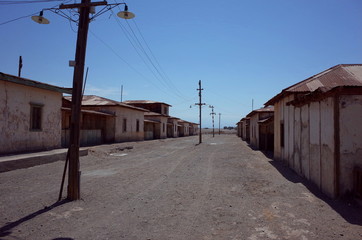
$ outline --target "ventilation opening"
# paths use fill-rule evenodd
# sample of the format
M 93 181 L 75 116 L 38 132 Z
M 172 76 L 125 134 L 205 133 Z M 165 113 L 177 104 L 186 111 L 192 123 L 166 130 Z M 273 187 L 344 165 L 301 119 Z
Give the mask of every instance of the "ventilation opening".
M 362 169 L 358 167 L 355 167 L 353 171 L 353 185 L 354 193 L 357 197 L 362 199 Z

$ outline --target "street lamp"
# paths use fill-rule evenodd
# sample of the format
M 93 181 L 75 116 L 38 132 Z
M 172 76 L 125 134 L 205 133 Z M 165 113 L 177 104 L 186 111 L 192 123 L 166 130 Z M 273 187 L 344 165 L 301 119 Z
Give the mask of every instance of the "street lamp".
M 133 13 L 129 12 L 126 4 L 124 3 L 109 4 L 105 1 L 101 2 L 92 2 L 89 0 L 83 0 L 78 4 L 68 4 L 66 5 L 62 4 L 57 8 L 43 9 L 45 10 L 49 10 L 77 23 L 77 21 L 68 16 L 61 11 L 63 9 L 79 8 L 78 31 L 75 58 L 75 62 L 73 78 L 72 99 L 71 115 L 70 134 L 70 147 L 69 145 L 67 161 L 69 157 L 68 190 L 68 194 L 67 198 L 70 200 L 80 200 L 80 173 L 79 168 L 80 126 L 80 122 L 82 95 L 82 88 L 83 84 L 86 49 L 89 22 L 96 17 L 113 8 L 121 4 L 125 4 L 125 9 L 117 14 L 120 18 L 130 19 L 136 16 Z M 41 11 L 39 16 L 33 16 L 32 20 L 40 24 L 47 24 L 50 22 L 45 18 L 43 16 L 43 11 Z M 106 6 L 99 13 L 90 18 L 89 19 L 90 9 L 96 6 Z

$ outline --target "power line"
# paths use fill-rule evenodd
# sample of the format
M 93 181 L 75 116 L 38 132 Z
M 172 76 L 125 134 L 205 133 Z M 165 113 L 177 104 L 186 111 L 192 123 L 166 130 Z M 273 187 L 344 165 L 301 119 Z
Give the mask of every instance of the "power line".
M 37 14 L 39 14 L 40 11 L 34 13 L 24 16 L 23 16 L 13 19 L 0 23 L 0 26 L 3 25 L 19 20 L 25 18 L 33 16 Z M 66 3 L 72 0 L 70 0 L 64 1 L 66 0 L 45 0 L 41 1 L 18 1 L 21 2 L 31 2 L 35 3 L 46 2 L 54 2 L 58 1 L 59 2 L 61 1 L 65 3 Z M 0 5 L 7 5 L 18 4 L 18 2 L 12 1 L 0 1 Z M 7 4 L 5 4 L 5 2 L 10 2 Z M 59 5 L 56 5 L 51 8 L 58 6 Z
M 90 33 L 104 45 L 116 56 L 130 68 L 138 74 L 143 78 L 149 81 L 146 82 L 150 83 L 159 90 L 168 95 L 171 96 L 170 93 L 160 88 L 155 84 L 154 85 L 153 81 L 152 81 L 139 71 L 130 64 L 123 58 L 108 44 L 93 32 L 94 31 L 89 30 Z
M 60 2 L 65 0 L 41 0 L 33 1 L 35 0 L 21 1 L 2 1 L 0 0 L 0 5 L 7 5 L 24 4 L 40 3 L 53 2 Z

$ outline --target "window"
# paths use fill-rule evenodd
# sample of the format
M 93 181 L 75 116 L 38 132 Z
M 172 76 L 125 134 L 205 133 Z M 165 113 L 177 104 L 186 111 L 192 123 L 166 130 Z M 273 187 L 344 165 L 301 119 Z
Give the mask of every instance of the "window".
M 283 147 L 284 147 L 284 123 L 280 123 L 280 146 Z
M 136 123 L 136 132 L 139 132 L 140 130 L 140 122 L 137 118 Z
M 127 119 L 123 119 L 123 132 L 127 132 Z
M 31 104 L 30 107 L 30 130 L 33 131 L 41 131 L 42 129 L 42 105 L 35 104 Z
M 165 123 L 163 123 L 163 132 L 165 132 Z

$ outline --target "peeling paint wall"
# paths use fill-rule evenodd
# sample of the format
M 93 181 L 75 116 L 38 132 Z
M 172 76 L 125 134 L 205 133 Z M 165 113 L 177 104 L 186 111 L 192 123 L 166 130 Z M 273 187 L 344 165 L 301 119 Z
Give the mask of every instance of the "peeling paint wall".
M 259 134 L 258 120 L 259 120 L 258 114 L 255 114 L 250 117 L 250 143 L 253 147 L 258 148 L 259 144 L 258 138 Z
M 309 113 L 309 105 L 305 105 L 301 107 L 301 140 L 300 144 L 301 144 L 300 148 L 301 152 L 300 154 L 301 166 L 301 175 L 305 177 L 306 179 L 310 180 L 310 149 L 309 151 L 310 143 L 310 127 L 309 118 L 310 120 Z
M 336 197 L 336 191 L 334 182 L 336 178 L 335 173 L 335 155 L 334 136 L 335 132 L 334 119 L 334 99 L 330 97 L 325 99 L 320 102 L 321 139 L 320 138 L 321 166 L 321 188 L 322 192 L 331 197 Z
M 292 105 L 286 105 L 295 97 L 289 96 L 274 104 L 274 125 L 275 129 L 274 136 L 275 143 L 274 148 L 274 155 L 276 159 L 284 161 L 292 169 L 298 174 L 306 178 L 318 186 L 322 192 L 331 197 L 335 197 L 336 192 L 335 185 L 336 176 L 335 175 L 335 151 L 334 147 L 335 143 L 334 118 L 334 98 L 327 98 L 321 101 L 312 102 L 301 107 L 295 107 Z M 281 140 L 283 132 L 281 128 L 284 124 L 284 147 L 281 146 Z
M 293 152 L 294 150 L 294 106 L 287 106 L 288 102 L 293 100 L 295 96 L 291 95 L 291 96 L 286 97 L 277 102 L 274 106 L 274 155 L 275 159 L 285 162 L 288 166 L 293 168 L 294 164 Z M 282 138 L 284 138 L 284 146 L 282 146 L 281 141 Z M 281 128 L 284 124 L 284 134 Z
M 309 109 L 310 113 L 310 144 L 309 148 L 310 156 L 310 180 L 314 183 L 320 188 L 321 187 L 320 180 L 321 177 L 320 172 L 320 164 L 321 166 L 320 159 L 320 113 L 320 106 L 319 102 L 312 102 Z
M 29 151 L 34 151 L 47 150 L 61 147 L 61 112 L 62 94 L 57 92 L 22 85 L 3 81 L 0 81 L 0 109 L 1 113 L 0 120 L 0 129 L 1 133 L 0 146 L 0 154 L 11 153 L 15 153 Z M 41 131 L 30 131 L 30 113 L 31 103 L 41 105 L 42 107 Z
M 146 116 L 145 119 L 158 122 L 160 123 L 155 124 L 154 127 L 154 139 L 163 139 L 167 138 L 167 124 L 168 118 L 164 116 Z
M 354 167 L 357 166 L 362 167 L 362 126 L 361 122 L 362 116 L 362 96 L 358 95 L 350 95 L 348 96 L 340 96 L 339 106 L 340 116 L 339 120 L 340 130 L 340 194 L 344 194 L 352 190 L 353 184 L 352 172 Z
M 129 108 L 118 106 L 104 106 L 92 107 L 86 106 L 88 107 L 81 107 L 84 109 L 99 111 L 108 113 L 115 114 L 116 118 L 108 119 L 106 125 L 107 123 L 106 131 L 107 141 L 121 142 L 132 141 L 140 141 L 144 140 L 144 114 L 142 111 L 134 110 Z M 126 131 L 124 131 L 124 119 L 126 119 Z M 139 131 L 137 131 L 137 119 L 139 122 Z

